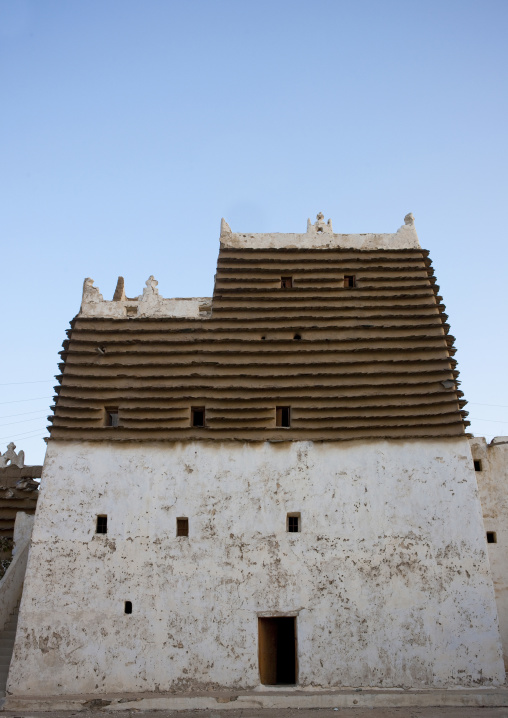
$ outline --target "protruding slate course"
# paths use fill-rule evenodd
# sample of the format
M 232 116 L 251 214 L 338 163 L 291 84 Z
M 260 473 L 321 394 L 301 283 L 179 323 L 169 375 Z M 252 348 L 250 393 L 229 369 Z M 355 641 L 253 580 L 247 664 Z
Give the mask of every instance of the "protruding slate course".
M 128 299 L 120 276 L 113 301 L 105 301 L 91 279 L 85 280 L 81 312 L 73 319 L 64 348 L 50 437 L 61 440 L 122 441 L 176 441 L 187 439 L 262 441 L 385 439 L 461 436 L 468 425 L 447 318 L 427 250 L 421 249 L 410 213 L 396 234 L 334 235 L 331 222 L 320 213 L 304 234 L 234 234 L 223 219 L 213 298 L 163 299 L 158 293 L 156 280 L 151 276 L 141 297 Z M 291 406 L 291 426 L 276 427 L 277 405 Z M 192 406 L 205 408 L 205 426 L 192 426 Z M 105 415 L 110 407 L 118 413 L 118 426 L 108 425 Z

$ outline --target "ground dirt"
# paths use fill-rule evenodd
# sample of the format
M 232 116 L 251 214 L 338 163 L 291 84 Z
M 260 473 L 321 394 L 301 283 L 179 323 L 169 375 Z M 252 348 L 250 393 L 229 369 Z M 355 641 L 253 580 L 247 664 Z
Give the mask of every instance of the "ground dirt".
M 71 712 L 65 711 L 36 712 L 32 711 L 5 711 L 1 714 L 7 718 L 97 718 L 102 715 L 112 718 L 294 718 L 359 718 L 508 718 L 508 707 L 491 708 L 487 707 L 437 707 L 427 708 L 391 708 L 377 709 L 373 708 L 315 709 L 258 709 L 222 710 L 156 711 L 110 711 L 104 710 Z

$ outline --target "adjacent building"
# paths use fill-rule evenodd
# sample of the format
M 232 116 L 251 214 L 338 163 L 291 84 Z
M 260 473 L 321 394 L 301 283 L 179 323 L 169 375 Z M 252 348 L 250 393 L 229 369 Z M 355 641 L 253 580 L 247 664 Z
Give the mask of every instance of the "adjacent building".
M 42 466 L 25 466 L 23 451 L 15 452 L 16 445 L 11 442 L 4 453 L 0 452 L 0 549 L 7 559 L 11 557 L 14 528 L 17 513 L 22 512 L 32 516 L 35 512 L 39 486 L 38 480 L 41 476 Z
M 508 666 L 508 561 L 504 549 L 508 542 L 508 436 L 495 437 L 488 445 L 484 437 L 470 438 L 471 449 L 479 490 L 480 501 L 482 506 L 486 539 L 499 619 L 504 656 L 505 667 Z

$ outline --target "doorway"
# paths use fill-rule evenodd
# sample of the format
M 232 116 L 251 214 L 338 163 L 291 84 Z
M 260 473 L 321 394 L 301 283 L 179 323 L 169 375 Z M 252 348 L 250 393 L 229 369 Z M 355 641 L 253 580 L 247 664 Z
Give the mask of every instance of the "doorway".
M 259 617 L 258 622 L 260 682 L 265 685 L 295 685 L 297 681 L 296 621 L 296 617 Z

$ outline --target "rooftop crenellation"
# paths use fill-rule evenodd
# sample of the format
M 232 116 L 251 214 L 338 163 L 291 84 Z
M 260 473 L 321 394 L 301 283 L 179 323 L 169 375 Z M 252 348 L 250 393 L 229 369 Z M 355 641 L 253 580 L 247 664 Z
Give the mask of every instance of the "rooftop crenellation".
M 334 234 L 331 219 L 325 220 L 323 213 L 319 212 L 314 223 L 308 218 L 306 232 L 301 234 L 273 233 L 234 233 L 224 218 L 220 222 L 220 246 L 224 248 L 267 249 L 328 249 L 391 250 L 420 248 L 412 213 L 407 214 L 402 225 L 395 233 L 389 234 L 368 233 L 364 234 Z M 211 297 L 187 298 L 163 298 L 157 288 L 158 283 L 152 275 L 146 282 L 142 295 L 131 298 L 126 296 L 124 278 L 119 276 L 112 301 L 105 300 L 98 287 L 94 286 L 94 281 L 90 278 L 84 279 L 82 303 L 80 311 L 80 316 L 112 317 L 158 317 L 191 318 L 198 319 L 206 317 L 211 311 Z
M 233 233 L 226 220 L 222 219 L 220 236 L 221 246 L 235 248 L 246 248 L 259 249 L 266 248 L 291 249 L 320 249 L 347 248 L 363 250 L 386 250 L 420 248 L 419 242 L 415 227 L 413 214 L 409 213 L 404 219 L 404 224 L 394 233 L 337 234 L 333 232 L 331 218 L 326 221 L 322 212 L 319 212 L 314 223 L 308 218 L 306 233 Z
M 211 298 L 165 298 L 160 295 L 157 287 L 158 283 L 152 275 L 147 280 L 142 295 L 132 298 L 126 297 L 123 277 L 119 277 L 112 301 L 104 300 L 99 288 L 94 286 L 94 281 L 90 278 L 84 279 L 82 302 L 79 316 L 122 318 L 129 317 L 171 317 L 192 318 L 196 319 L 206 316 L 210 310 Z

